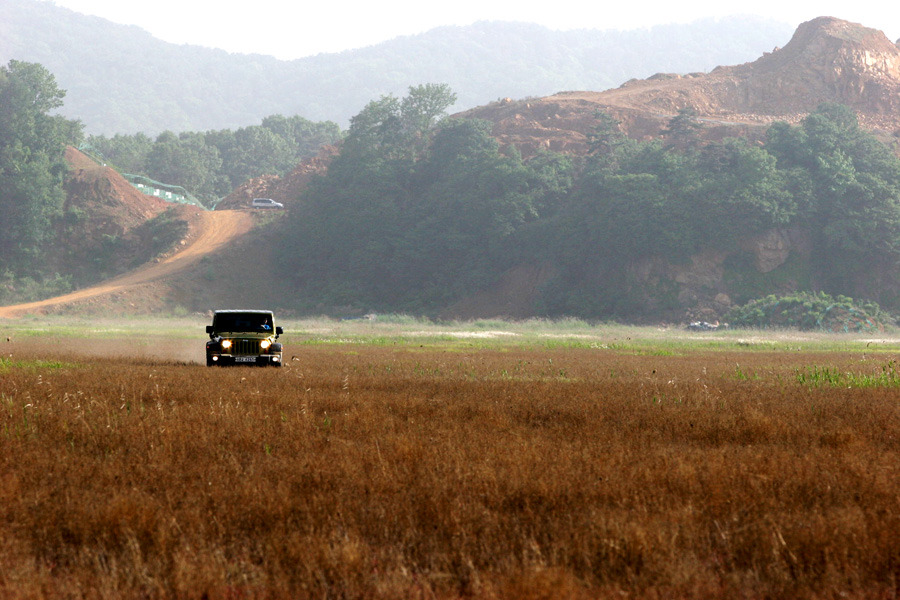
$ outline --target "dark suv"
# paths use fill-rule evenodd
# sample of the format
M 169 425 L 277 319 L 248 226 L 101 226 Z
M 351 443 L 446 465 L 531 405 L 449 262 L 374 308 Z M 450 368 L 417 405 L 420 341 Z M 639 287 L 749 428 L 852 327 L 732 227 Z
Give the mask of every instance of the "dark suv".
M 283 332 L 282 327 L 274 325 L 274 315 L 271 311 L 261 310 L 218 310 L 214 313 L 212 325 L 205 327 L 210 339 L 206 344 L 206 358 L 207 366 L 222 365 L 237 365 L 282 366 L 283 352 L 282 344 L 276 341 Z

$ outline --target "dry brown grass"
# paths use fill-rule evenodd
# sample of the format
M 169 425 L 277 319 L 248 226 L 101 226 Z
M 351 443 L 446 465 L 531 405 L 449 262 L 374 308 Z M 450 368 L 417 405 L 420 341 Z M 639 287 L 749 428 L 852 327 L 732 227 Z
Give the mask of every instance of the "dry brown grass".
M 810 365 L 872 370 L 884 362 L 843 354 L 691 352 L 684 356 L 637 356 L 606 350 L 471 349 L 316 346 L 290 351 L 303 358 L 284 369 L 216 369 L 152 358 L 77 358 L 36 341 L 23 341 L 0 369 L 0 597 L 21 598 L 681 598 L 897 598 L 900 588 L 900 389 L 811 387 L 796 382 L 795 369 Z

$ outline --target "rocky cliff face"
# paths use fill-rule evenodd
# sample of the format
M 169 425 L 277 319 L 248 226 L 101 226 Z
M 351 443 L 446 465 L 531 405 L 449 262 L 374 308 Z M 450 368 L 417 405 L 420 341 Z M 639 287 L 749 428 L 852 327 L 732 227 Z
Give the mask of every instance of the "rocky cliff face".
M 722 71 L 743 80 L 739 86 L 741 92 L 731 101 L 741 105 L 741 111 L 777 115 L 808 111 L 824 100 L 843 103 L 853 108 L 873 125 L 896 129 L 900 117 L 897 113 L 900 100 L 900 49 L 880 31 L 830 17 L 822 17 L 801 25 L 787 45 L 747 65 Z
M 628 277 L 634 288 L 645 292 L 641 300 L 648 312 L 670 320 L 698 320 L 715 321 L 723 318 L 730 309 L 762 294 L 795 292 L 802 287 L 799 280 L 808 269 L 812 247 L 809 232 L 799 228 L 778 228 L 738 240 L 730 250 L 708 249 L 693 256 L 687 264 L 673 264 L 661 257 L 637 260 L 627 267 Z M 677 296 L 677 308 L 661 309 L 658 301 L 648 290 L 659 289 L 663 282 L 672 288 Z M 778 269 L 793 259 L 795 268 Z

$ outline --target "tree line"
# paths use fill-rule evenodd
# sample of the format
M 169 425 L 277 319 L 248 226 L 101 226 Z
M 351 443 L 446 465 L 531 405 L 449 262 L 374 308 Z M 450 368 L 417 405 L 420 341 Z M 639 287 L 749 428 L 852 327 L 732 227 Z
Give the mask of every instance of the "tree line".
M 542 250 L 553 256 L 560 273 L 544 300 L 549 313 L 629 316 L 646 309 L 624 268 L 634 260 L 659 255 L 676 264 L 705 248 L 735 250 L 739 239 L 777 227 L 799 227 L 811 235 L 811 247 L 802 282 L 833 294 L 860 295 L 872 299 L 897 280 L 896 262 L 900 253 L 900 162 L 891 148 L 860 128 L 855 114 L 845 106 L 825 103 L 794 126 L 781 122 L 771 126 L 761 147 L 741 138 L 717 142 L 703 141 L 699 123 L 688 108 L 675 117 L 661 140 L 640 142 L 624 138 L 607 119 L 594 133 L 595 152 L 586 160 L 563 210 L 543 228 L 548 236 L 558 235 L 558 243 L 549 244 Z M 889 279 L 877 282 L 875 273 L 887 273 Z M 656 294 L 663 298 L 669 290 L 660 290 Z
M 662 281 L 653 307 L 643 304 L 626 268 L 637 259 L 657 256 L 677 264 L 704 248 L 736 249 L 737 240 L 776 227 L 800 227 L 811 233 L 812 249 L 805 280 L 835 295 L 860 291 L 878 267 L 897 280 L 896 262 L 900 255 L 900 162 L 891 148 L 860 128 L 855 114 L 843 105 L 824 104 L 796 125 L 774 123 L 761 146 L 742 139 L 705 141 L 695 112 L 688 107 L 672 119 L 661 140 L 641 141 L 626 138 L 613 118 L 601 113 L 591 137 L 592 152 L 583 158 L 543 152 L 525 161 L 513 147 L 502 149 L 491 135 L 491 122 L 444 118 L 455 95 L 445 86 L 428 85 L 411 88 L 405 98 L 386 96 L 369 104 L 353 119 L 339 154 L 326 175 L 314 181 L 290 214 L 280 262 L 285 276 L 293 278 L 310 308 L 317 306 L 430 313 L 495 281 L 504 270 L 521 263 L 551 264 L 556 275 L 541 291 L 538 310 L 547 315 L 569 315 L 590 318 L 634 318 L 678 300 Z M 878 294 L 878 285 L 868 288 L 869 299 Z
M 547 155 L 526 163 L 514 152 L 502 153 L 487 121 L 443 119 L 456 96 L 446 85 L 429 84 L 415 87 L 402 99 L 389 95 L 368 104 L 352 121 L 339 153 L 324 176 L 313 180 L 300 201 L 291 209 L 286 228 L 294 234 L 283 239 L 281 261 L 287 276 L 294 277 L 308 299 L 317 299 L 327 304 L 401 310 L 427 310 L 489 282 L 510 259 L 510 239 L 544 214 L 555 190 L 566 188 L 571 161 L 563 156 Z
M 317 155 L 322 146 L 336 143 L 343 137 L 340 128 L 335 122 L 313 122 L 299 116 L 272 115 L 263 119 L 261 124 L 232 130 L 175 133 L 168 130 L 153 138 L 142 133 L 126 135 L 102 136 L 90 136 L 87 141 L 91 150 L 100 154 L 104 160 L 121 171 L 138 175 L 143 175 L 160 182 L 183 187 L 209 207 L 214 206 L 218 200 L 249 179 L 266 174 L 284 175 L 305 159 Z

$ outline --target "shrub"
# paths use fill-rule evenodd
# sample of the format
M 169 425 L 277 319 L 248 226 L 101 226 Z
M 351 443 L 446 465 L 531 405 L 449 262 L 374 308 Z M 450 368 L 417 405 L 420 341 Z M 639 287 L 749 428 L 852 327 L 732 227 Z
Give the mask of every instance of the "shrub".
M 801 292 L 791 295 L 779 296 L 771 295 L 750 302 L 729 312 L 727 319 L 733 325 L 741 327 L 776 328 L 778 327 L 841 332 L 883 331 L 886 325 L 894 325 L 894 318 L 884 311 L 874 302 L 857 300 L 841 295 L 833 297 L 823 292 Z

